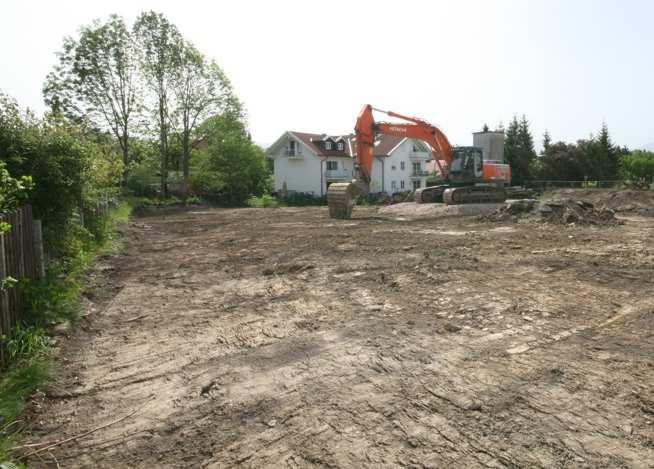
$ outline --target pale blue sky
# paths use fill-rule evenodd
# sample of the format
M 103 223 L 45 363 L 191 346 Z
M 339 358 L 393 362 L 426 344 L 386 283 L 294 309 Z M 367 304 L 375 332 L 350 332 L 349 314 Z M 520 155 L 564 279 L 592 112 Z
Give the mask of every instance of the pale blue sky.
M 554 139 L 575 140 L 598 130 L 605 120 L 615 141 L 633 148 L 654 142 L 654 28 L 654 0 L 572 0 L 348 1 L 194 1 L 116 0 L 111 2 L 2 0 L 0 7 L 0 88 L 25 105 L 42 112 L 41 86 L 64 36 L 74 34 L 80 25 L 115 12 L 132 21 L 141 10 L 154 9 L 163 12 L 198 48 L 221 63 L 248 109 L 250 127 L 256 142 L 272 143 L 285 129 L 334 133 L 350 132 L 360 107 L 365 103 L 428 119 L 438 124 L 455 144 L 471 144 L 470 134 L 486 122 L 491 126 L 510 120 L 513 114 L 527 113 L 538 145 L 546 128 Z

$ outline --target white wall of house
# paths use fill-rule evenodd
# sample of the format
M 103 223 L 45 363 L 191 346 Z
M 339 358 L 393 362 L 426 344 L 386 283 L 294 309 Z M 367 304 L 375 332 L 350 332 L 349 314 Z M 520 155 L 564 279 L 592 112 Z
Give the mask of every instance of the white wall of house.
M 321 195 L 321 161 L 310 148 L 297 139 L 288 134 L 288 138 L 292 138 L 299 150 L 295 156 L 289 156 L 286 154 L 287 146 L 283 145 L 273 153 L 269 153 L 268 157 L 273 159 L 274 190 L 279 191 L 283 190 L 285 185 L 287 190 L 292 191 L 308 193 L 312 193 L 317 196 Z
M 426 183 L 426 176 L 414 177 L 414 170 L 413 163 L 419 164 L 420 171 L 425 171 L 425 163 L 431 157 L 429 152 L 414 152 L 414 141 L 407 139 L 394 149 L 389 156 L 385 158 L 384 165 L 384 191 L 390 193 L 414 190 L 413 182 L 416 180 L 420 187 L 425 187 Z

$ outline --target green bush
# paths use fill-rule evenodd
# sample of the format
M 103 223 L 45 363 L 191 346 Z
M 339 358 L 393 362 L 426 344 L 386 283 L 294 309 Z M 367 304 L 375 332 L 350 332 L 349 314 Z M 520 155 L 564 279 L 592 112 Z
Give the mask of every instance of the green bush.
M 81 213 L 94 208 L 98 202 L 116 194 L 122 173 L 122 161 L 110 139 L 106 135 L 91 131 L 51 116 L 40 120 L 28 112 L 22 112 L 15 102 L 0 93 L 0 162 L 14 178 L 30 178 L 34 185 L 27 200 L 33 206 L 35 217 L 43 220 L 45 249 L 52 258 L 65 258 L 75 254 L 89 237 L 79 222 Z
M 635 150 L 629 154 L 623 155 L 620 161 L 620 167 L 621 177 L 626 181 L 635 187 L 640 188 L 649 188 L 654 181 L 654 152 L 639 150 Z

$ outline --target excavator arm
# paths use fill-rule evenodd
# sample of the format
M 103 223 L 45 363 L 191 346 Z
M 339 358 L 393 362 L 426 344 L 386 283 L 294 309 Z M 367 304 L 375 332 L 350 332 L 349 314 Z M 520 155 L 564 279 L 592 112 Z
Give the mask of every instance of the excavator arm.
M 376 133 L 422 140 L 432 148 L 432 156 L 439 168 L 441 174 L 445 174 L 439 160 L 444 160 L 449 167 L 452 161 L 452 148 L 447 138 L 441 130 L 423 120 L 393 112 L 376 109 L 369 104 L 364 106 L 357 119 L 355 130 L 356 161 L 357 171 L 356 178 L 367 185 L 370 183 L 370 179 L 374 157 L 374 144 Z M 390 116 L 410 122 L 397 124 L 385 122 L 374 122 L 373 110 Z

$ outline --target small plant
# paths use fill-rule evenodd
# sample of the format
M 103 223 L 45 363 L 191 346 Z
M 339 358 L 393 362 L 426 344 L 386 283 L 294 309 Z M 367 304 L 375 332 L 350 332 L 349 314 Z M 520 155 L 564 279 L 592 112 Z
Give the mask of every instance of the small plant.
M 32 357 L 36 357 L 42 354 L 46 348 L 48 343 L 48 339 L 43 329 L 35 326 L 27 326 L 18 324 L 13 330 L 11 335 L 6 341 L 6 349 L 10 362 L 17 362 Z
M 202 202 L 200 198 L 194 195 L 193 195 L 186 197 L 186 204 L 189 205 L 194 205 L 201 204 L 201 202 Z
M 279 207 L 280 203 L 278 199 L 269 194 L 265 194 L 259 197 L 253 196 L 247 199 L 246 204 L 250 207 L 256 208 L 260 208 Z

